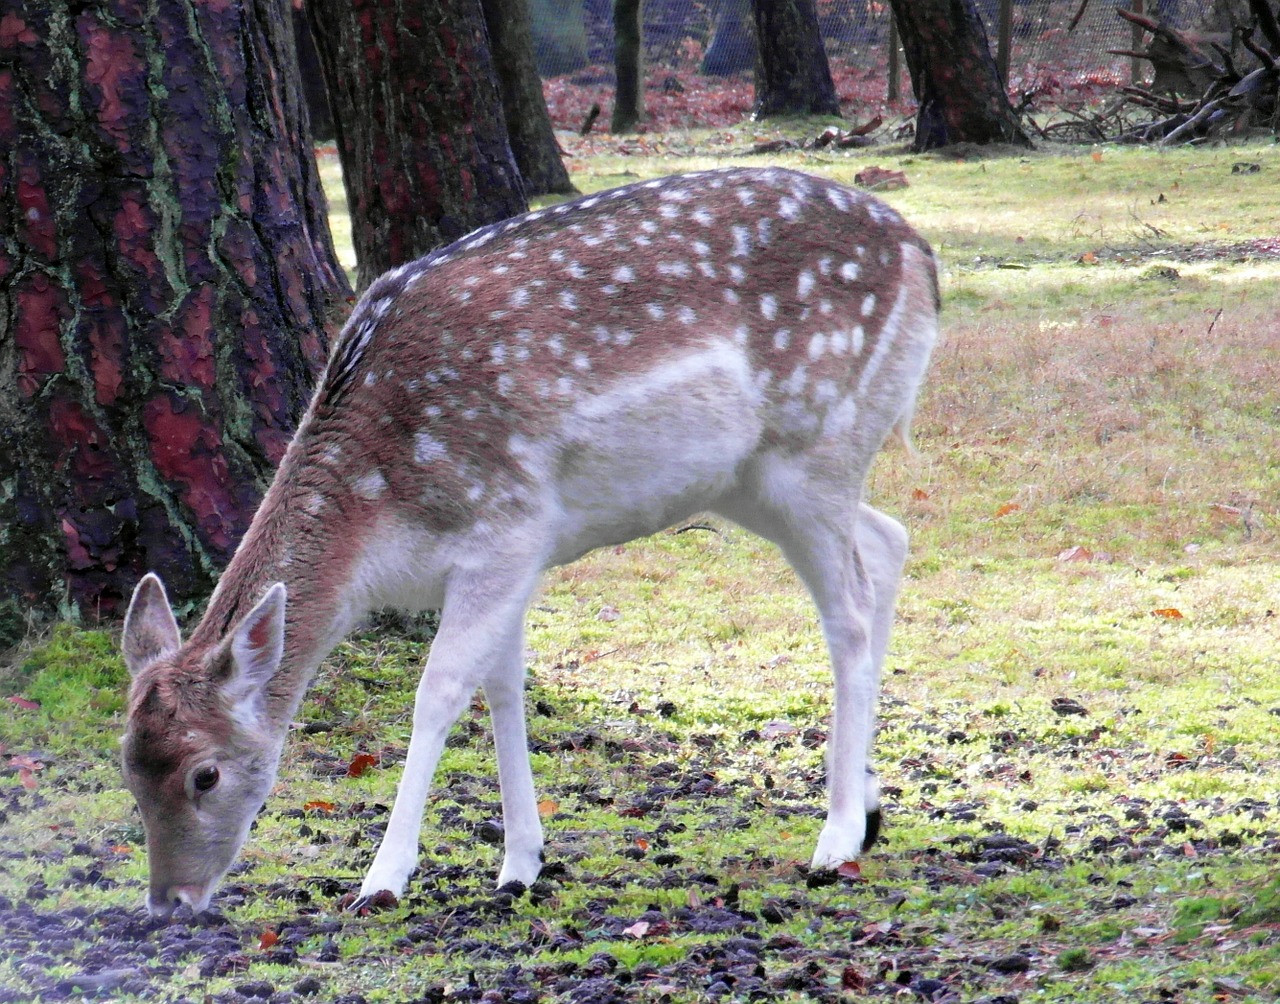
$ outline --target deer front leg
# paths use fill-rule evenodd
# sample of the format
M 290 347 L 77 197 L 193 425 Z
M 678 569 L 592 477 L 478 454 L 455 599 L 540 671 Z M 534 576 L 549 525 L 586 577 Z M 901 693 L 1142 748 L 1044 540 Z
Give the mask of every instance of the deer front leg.
M 438 765 L 449 730 L 494 666 L 507 666 L 520 661 L 521 626 L 531 586 L 523 581 L 506 589 L 500 588 L 498 577 L 478 574 L 452 581 L 443 609 L 441 622 L 416 693 L 411 740 L 399 788 L 383 840 L 362 885 L 359 899 L 363 900 L 385 890 L 401 896 L 418 858 L 418 837 L 430 783 Z M 527 779 L 528 800 L 532 800 L 532 778 Z M 508 717 L 504 694 L 502 718 Z M 523 737 L 523 716 L 518 727 Z M 536 820 L 536 803 L 532 810 Z

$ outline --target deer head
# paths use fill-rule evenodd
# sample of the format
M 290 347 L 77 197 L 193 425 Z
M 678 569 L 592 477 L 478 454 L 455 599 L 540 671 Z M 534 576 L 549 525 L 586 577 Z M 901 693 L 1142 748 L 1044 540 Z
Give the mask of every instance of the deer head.
M 124 778 L 139 807 L 147 837 L 150 877 L 147 903 L 152 915 L 164 917 L 184 902 L 198 912 L 206 907 L 216 884 L 235 859 L 274 780 L 280 747 L 268 718 L 270 682 L 279 667 L 283 653 L 286 592 L 284 585 L 276 582 L 224 639 L 211 646 L 184 646 L 160 578 L 150 573 L 137 585 L 124 623 L 123 652 L 132 680 L 128 704 L 128 728 L 122 740 Z

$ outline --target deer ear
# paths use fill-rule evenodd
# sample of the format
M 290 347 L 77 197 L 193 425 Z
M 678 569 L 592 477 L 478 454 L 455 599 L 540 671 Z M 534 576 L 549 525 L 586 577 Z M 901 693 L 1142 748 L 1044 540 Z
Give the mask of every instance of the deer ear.
M 153 573 L 148 573 L 135 588 L 125 620 L 122 638 L 123 657 L 131 675 L 135 675 L 161 658 L 177 651 L 181 645 L 180 633 L 161 580 Z
M 264 689 L 279 667 L 283 653 L 287 591 L 283 583 L 276 583 L 268 589 L 264 596 L 236 628 L 230 640 L 231 674 L 225 685 L 227 696 L 236 703 L 248 701 L 257 702 L 261 697 Z

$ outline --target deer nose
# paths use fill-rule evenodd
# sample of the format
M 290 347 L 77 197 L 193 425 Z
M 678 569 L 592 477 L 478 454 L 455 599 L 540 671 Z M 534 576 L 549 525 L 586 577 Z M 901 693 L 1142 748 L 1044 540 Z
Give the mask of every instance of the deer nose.
M 153 889 L 149 895 L 147 905 L 149 913 L 157 919 L 167 919 L 180 904 L 189 905 L 194 913 L 200 913 L 207 905 L 209 895 L 203 886 L 191 884 L 185 885 L 172 885 L 159 889 Z

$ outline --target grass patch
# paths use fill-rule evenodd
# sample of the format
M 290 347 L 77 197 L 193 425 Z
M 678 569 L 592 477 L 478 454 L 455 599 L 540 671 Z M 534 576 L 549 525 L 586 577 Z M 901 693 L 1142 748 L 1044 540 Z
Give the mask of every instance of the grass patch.
M 523 898 L 495 894 L 499 805 L 486 709 L 477 701 L 451 736 L 422 832 L 423 865 L 399 908 L 363 918 L 336 909 L 368 865 L 394 792 L 427 631 L 379 627 L 345 641 L 321 668 L 249 846 L 205 924 L 150 928 L 139 911 L 145 872 L 140 830 L 113 763 L 125 676 L 110 635 L 64 626 L 14 660 L 0 679 L 2 726 L 0 909 L 16 933 L 0 944 L 0 991 L 13 999 L 55 999 L 57 981 L 113 968 L 93 947 L 124 930 L 141 983 L 114 986 L 113 1000 L 239 1000 L 236 989 L 255 982 L 328 1001 L 511 1000 L 580 1001 L 609 984 L 634 1001 L 851 999 L 904 992 L 926 999 L 1269 1001 L 1280 991 L 1280 777 L 1277 582 L 1280 267 L 1275 260 L 1221 249 L 1275 234 L 1277 147 L 1158 151 L 1104 148 L 962 161 L 890 151 L 785 155 L 772 161 L 848 180 L 865 162 L 906 171 L 912 186 L 888 196 L 944 256 L 945 332 L 917 412 L 917 457 L 890 450 L 872 474 L 872 500 L 907 523 L 914 542 L 884 683 L 877 754 L 887 801 L 886 835 L 855 879 L 812 885 L 803 867 L 820 826 L 829 692 L 824 652 L 810 601 L 771 545 L 719 521 L 598 552 L 549 576 L 528 617 L 530 732 L 552 872 Z M 742 161 L 701 133 L 667 138 L 649 158 L 575 145 L 575 181 L 583 191 L 674 171 Z M 357 752 L 374 754 L 377 766 L 354 779 L 345 770 Z M 332 161 L 322 165 L 336 217 L 343 208 Z M 1260 175 L 1231 175 L 1240 158 L 1262 163 Z

